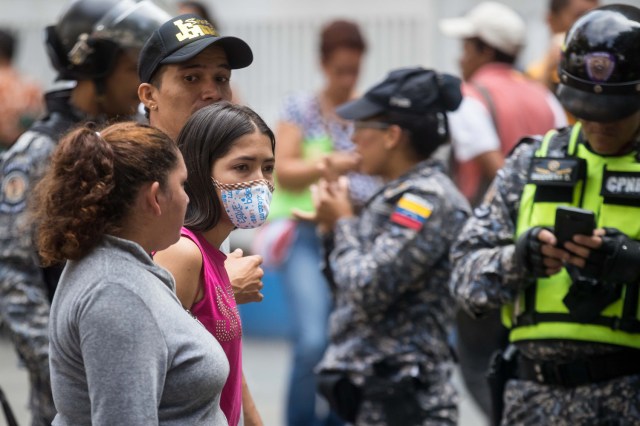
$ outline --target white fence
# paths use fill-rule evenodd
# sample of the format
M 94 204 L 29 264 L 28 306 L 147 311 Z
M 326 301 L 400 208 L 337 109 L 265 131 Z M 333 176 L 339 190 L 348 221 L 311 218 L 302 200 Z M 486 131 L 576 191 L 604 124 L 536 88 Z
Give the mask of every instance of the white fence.
M 322 83 L 319 59 L 318 34 L 323 23 L 311 17 L 299 19 L 272 19 L 231 22 L 225 26 L 225 33 L 236 35 L 247 41 L 254 51 L 254 63 L 245 70 L 234 71 L 234 86 L 242 100 L 264 116 L 267 121 L 272 122 L 276 118 L 281 100 L 288 93 L 293 91 L 318 89 Z M 372 83 L 383 78 L 388 70 L 403 66 L 423 65 L 429 62 L 430 54 L 429 45 L 426 41 L 429 27 L 427 17 L 396 16 L 381 16 L 356 20 L 361 26 L 368 42 L 369 48 L 363 66 L 360 86 L 363 90 Z

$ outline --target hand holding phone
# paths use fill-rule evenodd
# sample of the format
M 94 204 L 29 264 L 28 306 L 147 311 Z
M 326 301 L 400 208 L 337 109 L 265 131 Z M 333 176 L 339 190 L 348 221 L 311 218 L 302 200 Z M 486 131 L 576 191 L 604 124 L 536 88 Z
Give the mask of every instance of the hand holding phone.
M 584 209 L 572 207 L 557 207 L 554 228 L 554 233 L 557 239 L 557 247 L 564 248 L 564 243 L 568 241 L 572 241 L 574 235 L 579 234 L 591 236 L 595 228 L 595 214 L 591 211 Z

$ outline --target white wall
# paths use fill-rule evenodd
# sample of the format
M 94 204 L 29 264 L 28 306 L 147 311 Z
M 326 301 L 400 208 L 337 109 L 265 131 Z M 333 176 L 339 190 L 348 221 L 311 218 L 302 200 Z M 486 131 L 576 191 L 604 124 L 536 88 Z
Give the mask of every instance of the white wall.
M 328 20 L 339 17 L 351 19 L 361 24 L 369 45 L 359 86 L 361 92 L 385 76 L 388 70 L 398 67 L 420 65 L 458 74 L 457 59 L 460 45 L 459 41 L 445 38 L 439 31 L 437 24 L 440 18 L 461 15 L 478 2 L 470 0 L 299 0 L 250 0 L 241 1 L 209 0 L 223 33 L 241 36 L 252 46 L 256 55 L 255 64 L 245 70 L 235 71 L 234 79 L 243 99 L 258 111 L 270 122 L 275 121 L 282 96 L 295 90 L 319 88 L 322 80 L 317 61 L 317 38 L 320 25 Z M 527 17 L 533 39 L 541 40 L 522 54 L 524 64 L 544 51 L 548 37 L 543 18 L 546 2 L 540 1 L 513 0 L 507 2 Z M 295 22 L 299 28 L 294 39 L 287 23 Z M 254 29 L 269 22 L 271 30 L 263 31 Z

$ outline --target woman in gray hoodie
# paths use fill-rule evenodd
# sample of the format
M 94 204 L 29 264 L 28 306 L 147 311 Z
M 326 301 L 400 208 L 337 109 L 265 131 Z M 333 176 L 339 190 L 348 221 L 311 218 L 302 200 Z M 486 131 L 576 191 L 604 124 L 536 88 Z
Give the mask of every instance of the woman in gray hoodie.
M 159 130 L 135 123 L 122 123 L 110 126 L 99 133 L 85 127 L 77 129 L 63 139 L 53 156 L 51 167 L 35 191 L 35 218 L 39 226 L 37 234 L 40 255 L 44 264 L 67 261 L 51 310 L 50 329 L 50 361 L 53 397 L 58 412 L 53 425 L 149 425 L 228 425 L 219 406 L 220 393 L 229 372 L 228 362 L 217 340 L 183 309 L 175 293 L 175 282 L 171 275 L 152 261 L 149 253 L 164 249 L 177 241 L 189 199 L 183 187 L 187 174 L 183 159 L 174 142 Z

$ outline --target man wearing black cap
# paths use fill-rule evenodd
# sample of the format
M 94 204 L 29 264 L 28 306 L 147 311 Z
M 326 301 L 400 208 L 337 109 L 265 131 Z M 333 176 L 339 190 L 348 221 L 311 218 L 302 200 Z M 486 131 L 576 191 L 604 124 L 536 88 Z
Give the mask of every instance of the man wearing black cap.
M 148 38 L 139 56 L 138 73 L 141 83 L 138 89 L 138 96 L 148 112 L 150 125 L 160 129 L 176 141 L 183 126 L 194 112 L 206 106 L 222 100 L 231 101 L 232 95 L 230 84 L 231 70 L 249 66 L 253 60 L 253 54 L 249 46 L 239 38 L 220 35 L 210 22 L 195 14 L 184 14 L 168 20 Z M 263 297 L 261 293 L 263 271 L 261 267 L 262 259 L 259 255 L 243 256 L 239 249 L 228 255 L 225 264 L 238 304 L 261 301 Z M 261 421 L 246 383 L 243 383 L 243 412 L 245 425 L 260 425 Z
M 495 357 L 492 372 L 495 394 L 496 419 L 502 418 L 502 424 L 537 425 L 640 424 L 640 330 L 639 291 L 640 277 L 640 183 L 640 9 L 622 4 L 597 8 L 580 17 L 568 32 L 560 63 L 558 97 L 565 108 L 579 119 L 577 125 L 521 141 L 495 179 L 482 205 L 476 209 L 453 246 L 451 256 L 455 266 L 450 285 L 464 308 L 474 316 L 502 307 L 502 321 L 509 330 L 511 346 L 503 356 Z
M 429 424 L 456 425 L 458 417 L 456 392 L 450 380 L 453 364 L 452 353 L 447 342 L 447 331 L 452 325 L 454 305 L 447 286 L 450 271 L 449 246 L 469 215 L 468 203 L 445 174 L 443 164 L 430 157 L 439 146 L 448 141 L 449 133 L 446 112 L 455 110 L 461 102 L 460 79 L 421 68 L 407 68 L 391 72 L 385 80 L 368 91 L 362 98 L 343 105 L 337 109 L 338 116 L 354 121 L 353 141 L 361 158 L 360 171 L 383 178 L 385 184 L 356 217 L 349 201 L 347 179 L 332 183 L 321 180 L 313 191 L 320 230 L 323 234 L 328 258 L 328 272 L 336 305 L 330 317 L 330 344 L 318 368 L 320 390 L 338 414 L 357 425 L 408 425 Z
M 193 14 L 185 14 L 172 19 L 161 26 L 148 40 L 140 55 L 138 72 L 141 83 L 138 92 L 139 98 L 149 111 L 150 124 L 162 130 L 175 140 L 190 115 L 201 108 L 221 100 L 231 101 L 232 95 L 230 85 L 231 70 L 249 66 L 253 60 L 252 52 L 249 46 L 239 38 L 220 35 L 209 22 Z
M 253 55 L 249 46 L 241 39 L 229 36 L 221 36 L 209 22 L 194 14 L 185 14 L 171 19 L 163 24 L 147 41 L 139 57 L 138 72 L 141 83 L 138 90 L 138 96 L 148 112 L 150 124 L 162 130 L 175 140 L 189 117 L 196 111 L 203 107 L 222 100 L 230 101 L 232 97 L 230 84 L 231 70 L 249 66 L 253 60 Z M 238 249 L 229 254 L 226 264 L 234 290 L 237 303 L 259 302 L 264 297 L 261 293 L 263 271 L 260 266 L 262 260 L 260 256 L 242 256 L 242 250 Z

